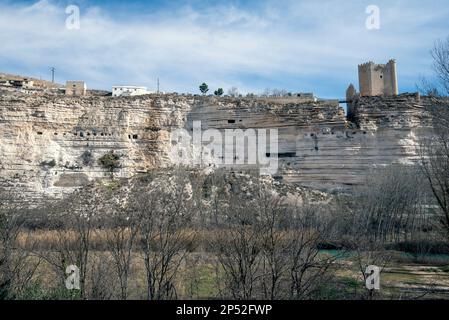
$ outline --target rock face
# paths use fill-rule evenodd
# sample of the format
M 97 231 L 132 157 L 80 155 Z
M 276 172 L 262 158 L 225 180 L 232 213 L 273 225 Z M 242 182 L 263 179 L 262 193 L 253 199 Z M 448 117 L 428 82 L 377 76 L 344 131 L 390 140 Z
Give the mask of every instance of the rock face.
M 170 128 L 184 126 L 185 114 L 190 108 L 189 102 L 184 99 L 172 98 L 161 99 L 141 98 L 117 98 L 89 97 L 77 98 L 58 96 L 3 95 L 0 99 L 0 129 L 2 137 L 0 143 L 0 175 L 3 183 L 27 193 L 26 197 L 30 200 L 44 196 L 60 196 L 64 193 L 68 192 L 92 179 L 106 176 L 110 174 L 98 164 L 98 159 L 111 150 L 120 155 L 121 168 L 113 174 L 118 177 L 129 177 L 137 172 L 168 164 L 163 151 Z
M 69 97 L 57 95 L 47 95 L 37 96 L 6 92 L 0 96 L 0 183 L 24 194 L 29 201 L 37 201 L 45 197 L 60 197 L 93 179 L 107 177 L 111 174 L 99 164 L 98 158 L 111 151 L 120 156 L 120 167 L 113 173 L 115 177 L 129 177 L 152 168 L 172 165 L 170 134 L 173 130 L 183 128 L 192 133 L 192 121 L 201 121 L 201 129 L 278 129 L 279 142 L 278 151 L 279 169 L 276 176 L 286 182 L 321 188 L 336 188 L 361 182 L 368 169 L 374 166 L 388 165 L 394 162 L 413 163 L 417 157 L 416 145 L 419 137 L 427 134 L 429 122 L 425 109 L 428 99 L 414 95 L 402 95 L 390 98 L 366 97 L 353 101 L 354 118 L 347 122 L 344 110 L 337 101 L 296 101 L 255 98 L 220 98 L 185 95 L 151 95 L 121 98 L 103 97 Z M 255 146 L 251 145 L 248 149 L 250 154 Z
M 320 126 L 311 126 L 312 132 L 301 130 L 296 143 L 297 160 L 295 164 L 298 168 L 292 169 L 286 177 L 287 181 L 320 187 L 325 186 L 329 187 L 362 183 L 365 174 L 369 174 L 369 169 L 394 163 L 413 164 L 418 160 L 418 148 L 419 139 L 429 134 L 430 128 L 430 118 L 426 108 L 430 102 L 428 98 L 406 94 L 401 96 L 383 97 L 363 97 L 353 102 L 351 107 L 355 116 L 347 122 L 345 127 L 337 126 L 332 127 L 330 131 L 326 131 Z

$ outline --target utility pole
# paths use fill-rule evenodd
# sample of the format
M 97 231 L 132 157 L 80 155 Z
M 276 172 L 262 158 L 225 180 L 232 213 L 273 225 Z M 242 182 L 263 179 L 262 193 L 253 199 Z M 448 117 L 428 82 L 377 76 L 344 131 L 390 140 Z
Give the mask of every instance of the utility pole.
M 159 78 L 157 78 L 157 94 L 159 94 L 160 90 L 160 85 Z
M 52 73 L 52 83 L 54 83 L 54 79 L 55 69 L 56 71 L 55 67 L 51 67 L 50 69 Z

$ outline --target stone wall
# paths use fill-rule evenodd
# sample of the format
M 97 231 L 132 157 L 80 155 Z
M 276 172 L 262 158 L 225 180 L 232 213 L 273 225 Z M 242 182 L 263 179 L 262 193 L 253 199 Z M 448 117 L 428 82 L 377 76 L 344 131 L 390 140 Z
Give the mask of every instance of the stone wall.
M 69 96 L 82 96 L 86 95 L 87 90 L 87 86 L 84 81 L 67 81 L 66 84 L 65 94 Z

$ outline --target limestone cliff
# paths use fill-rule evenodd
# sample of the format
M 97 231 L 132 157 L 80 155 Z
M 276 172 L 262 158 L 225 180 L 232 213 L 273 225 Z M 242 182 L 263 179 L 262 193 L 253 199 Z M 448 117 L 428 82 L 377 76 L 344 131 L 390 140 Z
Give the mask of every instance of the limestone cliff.
M 189 101 L 175 97 L 160 99 L 144 97 L 120 99 L 97 97 L 71 98 L 63 96 L 33 96 L 13 94 L 0 97 L 0 129 L 2 138 L 0 144 L 0 175 L 3 182 L 29 194 L 30 199 L 44 195 L 58 196 L 66 192 L 71 192 L 73 188 L 84 184 L 92 179 L 109 175 L 98 163 L 99 157 L 112 150 L 121 156 L 121 168 L 114 174 L 118 177 L 129 177 L 135 173 L 149 168 L 166 165 L 163 149 L 171 128 L 184 125 L 186 112 L 190 109 Z
M 23 193 L 30 201 L 40 199 L 44 196 L 58 197 L 96 178 L 107 177 L 110 173 L 99 165 L 98 159 L 111 150 L 120 155 L 121 167 L 114 172 L 115 177 L 128 177 L 151 168 L 171 165 L 169 136 L 171 131 L 177 128 L 191 129 L 193 120 L 201 120 L 203 130 L 210 128 L 221 129 L 274 128 L 279 130 L 279 178 L 286 182 L 322 188 L 331 188 L 360 183 L 370 167 L 390 164 L 394 162 L 412 163 L 417 157 L 416 145 L 419 137 L 426 134 L 429 123 L 425 108 L 427 99 L 414 95 L 404 95 L 389 98 L 365 97 L 353 102 L 354 117 L 351 122 L 347 121 L 344 111 L 337 101 L 302 101 L 253 98 L 223 98 L 182 95 L 152 95 L 122 98 L 102 97 L 69 97 L 57 95 L 33 95 L 5 92 L 0 97 L 0 171 L 1 183 Z

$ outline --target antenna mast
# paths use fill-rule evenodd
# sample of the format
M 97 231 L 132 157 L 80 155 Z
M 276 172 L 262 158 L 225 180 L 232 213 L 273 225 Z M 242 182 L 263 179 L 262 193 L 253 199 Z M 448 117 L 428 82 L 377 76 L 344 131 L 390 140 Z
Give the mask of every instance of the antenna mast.
M 54 79 L 55 69 L 56 71 L 55 67 L 51 67 L 50 69 L 52 73 L 52 83 L 54 83 Z

